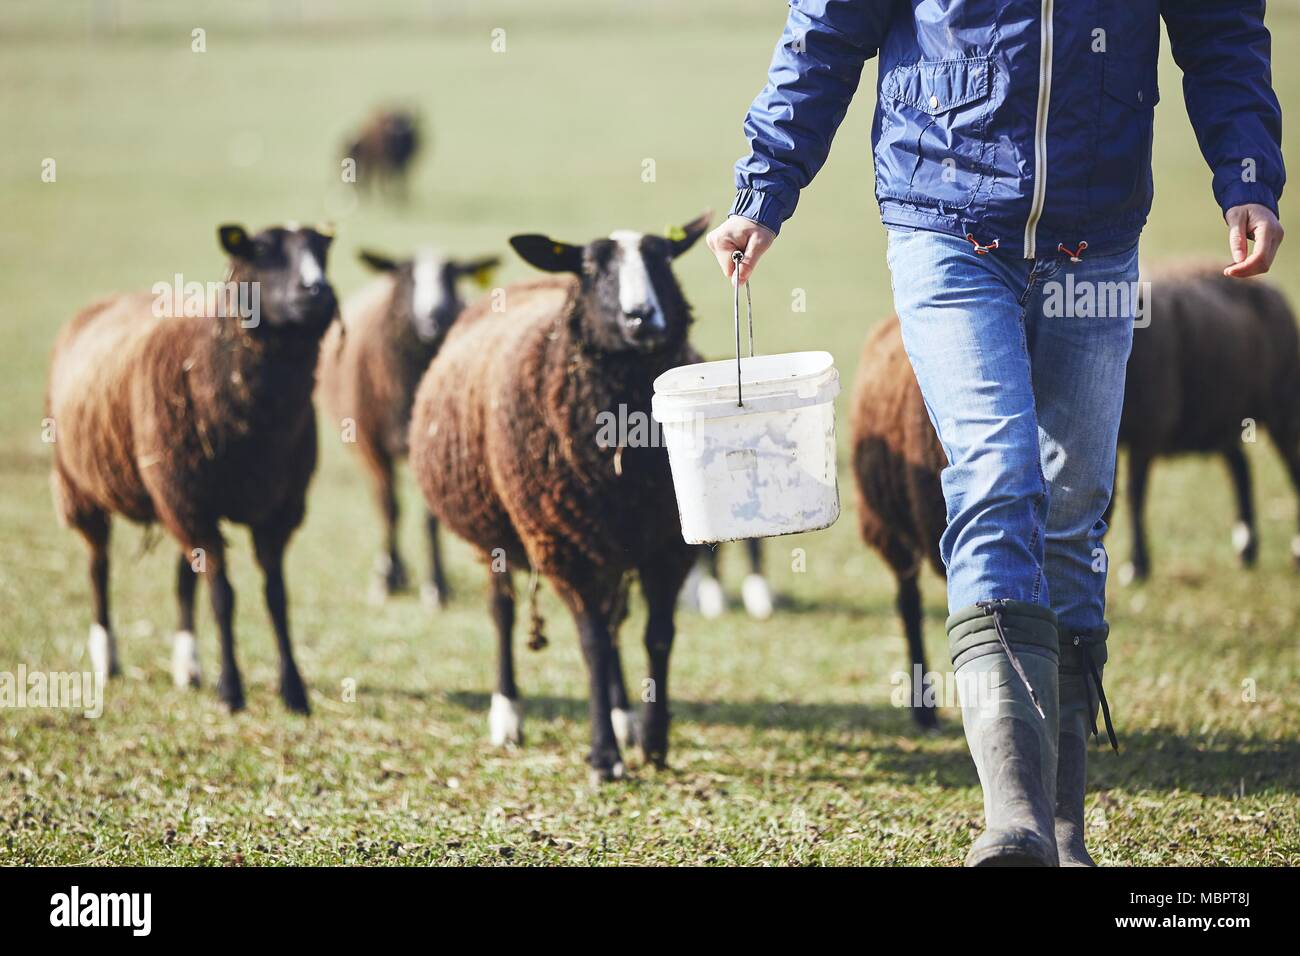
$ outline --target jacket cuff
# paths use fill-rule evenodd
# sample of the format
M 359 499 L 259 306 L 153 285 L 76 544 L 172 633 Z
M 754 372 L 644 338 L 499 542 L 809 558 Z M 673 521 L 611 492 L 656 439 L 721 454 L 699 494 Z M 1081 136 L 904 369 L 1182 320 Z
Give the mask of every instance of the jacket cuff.
M 1266 206 L 1276 217 L 1279 213 L 1277 197 L 1270 187 L 1260 182 L 1250 183 L 1235 181 L 1222 189 L 1217 198 L 1220 206 L 1225 215 L 1230 208 L 1246 204 L 1255 203 Z
M 740 188 L 728 214 L 748 219 L 761 225 L 778 234 L 783 223 L 793 213 L 794 203 L 787 204 L 775 194 L 747 188 Z

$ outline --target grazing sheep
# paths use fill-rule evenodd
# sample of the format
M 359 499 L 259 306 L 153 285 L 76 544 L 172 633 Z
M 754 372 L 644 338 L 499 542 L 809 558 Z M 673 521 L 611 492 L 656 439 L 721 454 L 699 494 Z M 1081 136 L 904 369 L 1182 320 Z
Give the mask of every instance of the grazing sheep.
M 418 117 L 413 113 L 401 110 L 378 110 L 372 114 L 355 137 L 345 144 L 343 159 L 354 161 L 357 186 L 367 193 L 371 187 L 389 189 L 401 203 L 405 204 L 409 197 L 408 177 L 411 164 L 421 145 Z
M 322 348 L 319 393 L 346 440 L 355 444 L 373 481 L 385 529 L 385 550 L 377 562 L 374 594 L 378 599 L 406 588 L 409 579 L 397 545 L 398 504 L 394 474 L 395 463 L 406 456 L 411 409 L 418 383 L 464 305 L 458 289 L 460 281 L 471 276 L 484 285 L 499 260 L 494 257 L 462 262 L 446 259 L 429 249 L 402 262 L 371 252 L 361 252 L 361 260 L 382 275 L 342 304 L 342 325 L 331 330 Z M 431 575 L 420 591 L 432 608 L 442 606 L 449 594 L 440 554 L 437 520 L 430 514 L 426 519 L 431 557 Z
M 719 577 L 719 546 L 701 546 L 699 557 L 688 578 L 683 590 L 684 603 L 708 619 L 716 619 L 726 611 L 727 599 Z M 749 539 L 744 542 L 749 570 L 742 582 L 741 596 L 743 605 L 750 617 L 756 620 L 765 620 L 771 617 L 774 607 L 772 592 L 763 571 L 762 548 L 760 539 Z
M 1232 538 L 1243 565 L 1254 565 L 1258 550 L 1249 466 L 1242 444 L 1258 425 L 1266 426 L 1285 463 L 1296 490 L 1300 494 L 1300 351 L 1295 316 L 1281 292 L 1262 281 L 1225 278 L 1220 268 L 1187 266 L 1155 275 L 1144 289 L 1143 314 L 1150 324 L 1135 329 L 1119 442 L 1129 450 L 1127 488 L 1133 539 L 1132 561 L 1121 572 L 1121 580 L 1144 579 L 1151 570 L 1143 517 L 1150 468 L 1154 458 L 1183 453 L 1218 453 L 1225 458 L 1235 489 L 1239 517 Z M 1300 532 L 1292 540 L 1292 557 L 1300 565 Z
M 316 430 L 312 396 L 320 340 L 337 312 L 335 295 L 324 274 L 330 236 L 311 229 L 276 226 L 250 237 L 240 225 L 219 228 L 220 243 L 231 257 L 226 289 L 250 290 L 251 312 L 232 312 L 225 300 L 207 304 L 200 314 L 179 314 L 148 293 L 110 296 L 81 311 L 62 331 L 53 350 L 46 409 L 55 426 L 52 484 L 57 511 L 89 544 L 95 620 L 88 643 L 93 666 L 100 674 L 119 670 L 108 610 L 108 548 L 111 515 L 142 523 L 160 522 L 180 544 L 177 585 L 180 613 L 173 651 L 173 675 L 179 685 L 199 683 L 192 608 L 198 572 L 206 577 L 220 634 L 222 663 L 217 693 L 232 711 L 244 707 L 243 684 L 235 661 L 232 622 L 234 606 L 220 521 L 250 526 L 280 655 L 280 692 L 289 709 L 307 713 L 308 697 L 292 656 L 282 562 L 288 540 L 305 515 L 305 493 L 316 463 Z
M 677 596 L 697 553 L 682 540 L 666 451 L 653 441 L 606 442 L 599 437 L 608 415 L 649 424 L 653 380 L 671 367 L 699 360 L 686 342 L 691 311 L 672 273 L 671 260 L 691 247 L 707 228 L 707 213 L 668 238 L 622 231 L 579 247 L 538 235 L 514 236 L 510 244 L 529 264 L 557 276 L 510 285 L 499 314 L 486 301 L 468 307 L 431 364 L 417 393 L 410 434 L 411 463 L 427 502 L 446 526 L 477 548 L 490 567 L 490 610 L 498 632 L 499 670 L 488 721 L 495 742 L 520 741 L 523 716 L 515 681 L 511 637 L 515 608 L 512 571 L 526 567 L 548 579 L 575 620 L 589 676 L 592 745 L 588 759 L 595 780 L 617 779 L 624 771 L 618 736 L 627 747 L 638 734 L 646 760 L 662 765 L 668 749 L 668 671 Z M 640 728 L 632 719 L 614 635 L 622 612 L 625 577 L 636 572 L 650 612 L 644 638 L 651 666 Z
M 896 604 L 911 656 L 913 703 L 924 698 L 920 680 L 926 672 L 919 573 L 926 558 L 939 575 L 945 574 L 938 543 L 946 524 L 946 513 L 939 475 L 948 462 L 929 418 L 904 347 L 897 317 L 892 317 L 875 328 L 864 346 L 856 377 L 851 410 L 852 460 L 856 483 L 860 532 L 865 542 L 878 551 L 897 579 Z M 934 708 L 926 705 L 912 707 L 913 719 L 927 729 L 938 724 Z

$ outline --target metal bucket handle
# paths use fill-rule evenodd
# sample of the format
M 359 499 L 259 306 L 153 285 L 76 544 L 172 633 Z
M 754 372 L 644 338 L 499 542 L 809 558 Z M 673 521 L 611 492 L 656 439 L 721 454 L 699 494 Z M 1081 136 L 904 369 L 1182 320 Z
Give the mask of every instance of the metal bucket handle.
M 731 254 L 734 266 L 733 275 L 733 286 L 734 290 L 733 307 L 737 377 L 737 406 L 743 407 L 743 399 L 741 377 L 741 343 L 739 303 L 740 299 L 740 284 L 738 280 L 738 272 L 740 264 L 744 259 L 744 251 L 736 250 Z M 752 299 L 750 284 L 747 280 L 745 284 L 749 340 L 749 357 L 754 358 L 754 345 Z

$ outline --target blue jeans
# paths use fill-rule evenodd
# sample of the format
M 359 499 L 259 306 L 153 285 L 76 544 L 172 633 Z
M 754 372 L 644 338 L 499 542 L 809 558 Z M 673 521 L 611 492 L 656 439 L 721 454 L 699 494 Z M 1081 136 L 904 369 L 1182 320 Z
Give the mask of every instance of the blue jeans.
M 1115 474 L 1117 439 L 1137 301 L 1137 246 L 1116 255 L 1087 257 L 1076 263 L 1060 252 L 1030 260 L 995 251 L 978 256 L 970 242 L 934 232 L 890 230 L 887 255 L 904 344 L 949 464 L 941 476 L 948 521 L 939 546 L 947 571 L 950 612 L 993 598 L 1016 599 L 1045 605 L 1056 611 L 1063 634 L 1098 631 L 1104 624 L 1106 557 L 1102 543 Z

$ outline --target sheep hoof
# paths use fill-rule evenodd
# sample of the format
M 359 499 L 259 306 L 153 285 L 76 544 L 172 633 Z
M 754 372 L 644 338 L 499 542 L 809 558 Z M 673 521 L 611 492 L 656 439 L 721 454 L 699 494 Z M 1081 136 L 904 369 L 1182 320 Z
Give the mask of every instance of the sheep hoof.
M 1120 567 L 1118 576 L 1120 584 L 1124 586 L 1129 586 L 1144 581 L 1148 576 L 1149 572 L 1145 565 L 1138 565 L 1132 562 L 1128 562 Z
M 102 625 L 94 624 L 90 629 L 87 645 L 92 672 L 104 678 L 117 676 L 121 673 L 117 658 L 115 636 Z
M 1233 525 L 1232 540 L 1235 551 L 1242 566 L 1247 568 L 1253 567 L 1256 562 L 1258 554 L 1258 541 L 1251 527 L 1245 523 L 1240 521 Z
M 933 707 L 920 706 L 911 708 L 911 714 L 914 722 L 919 729 L 927 731 L 937 730 L 939 725 L 937 709 Z
M 280 694 L 285 707 L 292 712 L 306 716 L 310 714 L 310 708 L 307 691 L 300 677 L 295 673 L 291 676 L 281 678 L 280 687 Z
M 715 578 L 706 576 L 701 578 L 696 587 L 696 602 L 702 616 L 708 619 L 716 619 L 722 616 L 726 610 L 726 598 L 719 581 Z
M 625 775 L 625 768 L 623 763 L 620 759 L 608 767 L 593 767 L 589 772 L 589 779 L 592 786 L 597 787 L 603 784 L 622 780 Z
M 241 681 L 237 673 L 232 675 L 224 671 L 218 681 L 217 690 L 218 697 L 226 707 L 231 714 L 236 713 L 243 710 L 246 706 Z
M 610 713 L 611 720 L 616 738 L 621 748 L 626 749 L 636 746 L 640 741 L 639 723 L 636 714 L 628 709 L 613 708 Z
M 755 573 L 751 573 L 744 578 L 742 585 L 742 600 L 747 612 L 751 618 L 758 620 L 766 620 L 772 616 L 774 603 L 770 587 L 762 575 Z
M 395 560 L 386 554 L 380 554 L 375 561 L 369 597 L 372 603 L 382 604 L 391 596 L 405 591 L 409 588 L 409 583 L 404 565 L 400 560 Z
M 449 596 L 448 589 L 437 585 L 431 582 L 426 582 L 421 586 L 420 593 L 421 601 L 425 608 L 434 611 L 440 610 L 447 606 Z
M 198 688 L 202 682 L 195 636 L 189 631 L 179 631 L 174 634 L 173 640 L 171 668 L 174 685 L 179 688 Z
M 493 746 L 502 747 L 507 745 L 523 746 L 523 706 L 521 701 L 493 692 L 489 713 L 489 723 L 490 739 Z

